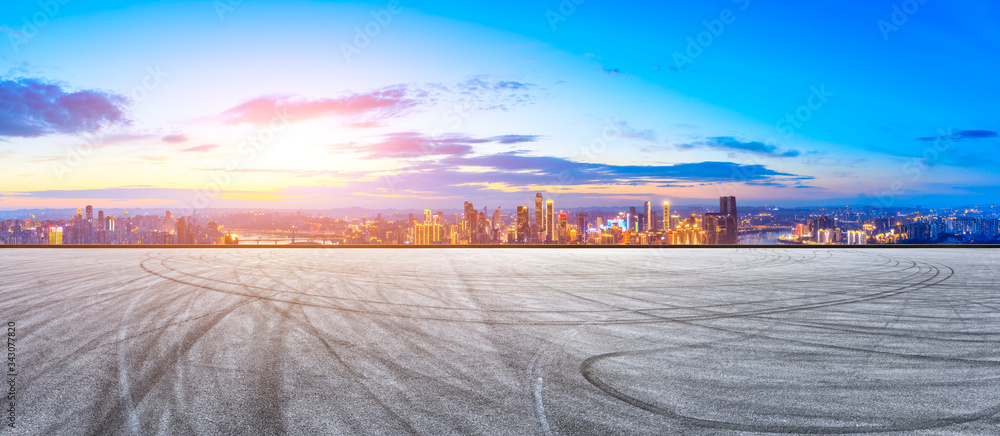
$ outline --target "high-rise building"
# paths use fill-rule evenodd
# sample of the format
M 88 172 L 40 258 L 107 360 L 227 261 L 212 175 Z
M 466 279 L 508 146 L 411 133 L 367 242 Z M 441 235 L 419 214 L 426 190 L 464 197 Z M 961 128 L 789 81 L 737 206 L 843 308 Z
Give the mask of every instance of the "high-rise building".
M 466 235 L 469 242 L 473 244 L 478 243 L 476 236 L 478 214 L 472 203 L 468 201 L 464 203 L 464 226 Z
M 49 227 L 49 232 L 48 245 L 63 245 L 63 227 Z
M 424 224 L 431 224 L 432 222 L 432 216 L 431 209 L 425 209 L 424 212 Z
M 187 233 L 187 224 L 183 218 L 178 218 L 176 222 L 176 244 L 188 244 Z
M 588 225 L 587 224 L 587 215 L 585 214 L 577 213 L 576 217 L 577 221 L 577 243 L 583 244 L 587 242 Z
M 725 196 L 720 198 L 720 213 L 723 215 L 731 215 L 737 218 L 738 214 L 737 215 L 736 196 Z
M 557 219 L 554 213 L 554 204 L 552 199 L 548 199 L 546 202 L 545 231 L 545 238 L 547 242 L 557 240 L 554 236 L 554 231 L 557 223 L 553 220 Z
M 486 207 L 484 207 L 484 211 L 478 213 L 477 220 L 475 230 L 475 243 L 482 244 L 487 243 L 490 241 L 486 236 L 485 226 L 486 220 Z
M 652 232 L 652 222 L 653 218 L 651 206 L 650 202 L 644 202 L 645 225 L 642 231 L 647 232 Z
M 663 203 L 662 218 L 662 229 L 664 232 L 668 232 L 672 230 L 672 226 L 670 224 L 670 202 L 665 200 Z
M 723 215 L 719 213 L 706 213 L 702 215 L 702 243 L 708 245 L 714 245 L 726 243 L 725 242 L 726 235 L 725 222 L 727 215 Z
M 821 244 L 830 244 L 832 237 L 831 230 L 827 229 L 823 229 L 818 231 L 817 242 Z
M 88 225 L 92 225 L 94 221 L 93 209 L 93 205 L 88 205 L 85 207 L 86 213 L 86 222 Z
M 495 210 L 493 216 L 491 224 L 493 230 L 497 230 L 501 228 L 501 208 L 499 205 Z
M 529 242 L 538 242 L 539 236 L 544 229 L 543 220 L 544 211 L 543 210 L 543 197 L 542 193 L 536 193 L 535 198 L 535 220 L 532 229 L 532 235 Z
M 516 234 L 515 238 L 517 243 L 525 243 L 529 242 L 531 238 L 530 234 L 532 233 L 532 227 L 529 222 L 529 206 L 517 206 L 516 213 Z
M 567 214 L 561 211 L 558 215 L 557 229 L 558 237 L 558 242 L 565 245 L 568 241 L 567 239 L 569 234 L 568 231 Z
M 724 216 L 724 224 L 720 219 L 720 227 L 724 226 L 724 230 L 720 229 L 719 244 L 729 244 L 733 245 L 738 244 L 738 229 L 739 221 L 735 196 L 724 196 L 720 198 L 720 215 Z

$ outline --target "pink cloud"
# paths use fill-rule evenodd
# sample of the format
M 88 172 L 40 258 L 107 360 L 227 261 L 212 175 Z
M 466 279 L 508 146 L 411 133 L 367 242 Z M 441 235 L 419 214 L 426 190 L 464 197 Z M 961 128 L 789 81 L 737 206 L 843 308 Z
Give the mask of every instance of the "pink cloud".
M 183 134 L 173 134 L 162 137 L 162 141 L 170 143 L 175 143 L 186 142 L 188 139 L 187 135 Z
M 249 123 L 254 124 L 267 124 L 282 117 L 292 121 L 298 121 L 333 116 L 340 116 L 348 118 L 358 125 L 370 125 L 379 120 L 401 116 L 411 109 L 423 103 L 423 101 L 409 96 L 404 86 L 398 86 L 360 94 L 351 94 L 343 97 L 310 99 L 299 96 L 284 95 L 260 97 L 243 103 L 220 114 L 220 118 L 227 124 Z
M 206 144 L 203 145 L 192 147 L 181 150 L 183 152 L 205 152 L 213 150 L 220 146 L 216 144 Z

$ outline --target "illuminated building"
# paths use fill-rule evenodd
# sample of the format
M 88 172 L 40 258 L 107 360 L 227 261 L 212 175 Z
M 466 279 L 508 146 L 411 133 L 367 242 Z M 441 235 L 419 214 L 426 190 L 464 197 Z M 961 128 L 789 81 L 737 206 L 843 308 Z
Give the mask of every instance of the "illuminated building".
M 48 244 L 51 245 L 63 245 L 63 227 L 50 227 L 49 231 Z
M 828 229 L 823 229 L 818 231 L 817 240 L 818 244 L 831 244 L 832 231 Z
M 867 234 L 863 231 L 852 231 L 847 231 L 847 244 L 852 245 L 867 245 Z
M 529 223 L 529 206 L 517 206 L 516 213 L 516 226 L 515 241 L 518 243 L 526 243 L 531 241 L 532 228 Z
M 432 223 L 433 219 L 432 216 L 431 209 L 425 209 L 424 212 L 424 224 L 428 224 Z M 412 218 L 410 221 L 412 222 Z
M 545 240 L 549 242 L 554 240 L 554 230 L 556 226 L 556 221 L 554 220 L 558 218 L 554 215 L 554 204 L 552 199 L 548 199 L 546 202 L 545 231 Z
M 652 218 L 653 220 L 651 205 L 648 201 L 644 203 L 644 213 L 645 215 L 644 226 L 641 231 L 648 232 L 652 231 Z
M 478 214 L 471 202 L 466 201 L 464 204 L 464 223 L 463 221 L 465 236 L 469 243 L 474 244 L 478 243 L 477 234 L 477 222 Z
M 703 234 L 701 239 L 703 244 L 710 245 L 724 244 L 726 240 L 726 219 L 728 216 L 717 213 L 706 213 L 702 215 Z
M 587 215 L 583 214 L 577 213 L 576 217 L 577 221 L 577 242 L 582 244 L 587 242 Z
M 535 219 L 534 224 L 529 242 L 538 242 L 539 236 L 545 226 L 542 224 L 543 220 L 543 195 L 540 193 L 536 193 L 535 198 Z
M 558 242 L 562 244 L 567 244 L 568 232 L 567 215 L 561 211 L 559 212 L 557 226 L 558 238 Z
M 663 201 L 662 220 L 662 230 L 667 233 L 673 229 L 670 222 L 671 218 L 670 211 L 670 206 L 669 201 Z
M 446 227 L 438 224 L 419 224 L 415 226 L 414 243 L 418 245 L 423 245 L 440 244 L 446 239 Z

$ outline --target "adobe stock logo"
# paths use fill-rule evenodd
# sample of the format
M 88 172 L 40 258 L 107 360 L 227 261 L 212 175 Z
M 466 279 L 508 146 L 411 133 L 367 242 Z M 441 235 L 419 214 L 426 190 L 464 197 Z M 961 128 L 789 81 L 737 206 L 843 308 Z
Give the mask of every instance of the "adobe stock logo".
M 731 9 L 725 8 L 720 11 L 717 19 L 703 21 L 702 24 L 705 29 L 693 36 L 686 37 L 687 45 L 683 53 L 679 52 L 674 52 L 672 57 L 675 65 L 674 70 L 678 72 L 683 72 L 686 66 L 692 63 L 704 53 L 705 49 L 714 43 L 716 39 L 722 36 L 727 26 L 733 24 L 736 20 L 736 13 Z M 750 5 L 750 0 L 732 0 L 733 3 L 739 5 L 739 11 L 745 11 Z
M 28 43 L 37 36 L 38 32 L 48 24 L 55 16 L 60 11 L 62 6 L 67 4 L 70 0 L 45 0 L 37 2 L 40 10 L 34 13 L 31 17 L 25 16 L 21 18 L 22 25 L 20 29 L 12 29 L 6 26 L 0 26 L 6 28 L 9 41 L 15 53 L 19 53 L 20 47 Z
M 890 16 L 890 22 L 885 20 L 879 20 L 876 24 L 880 31 L 885 41 L 888 42 L 890 33 L 899 31 L 901 26 L 905 25 L 909 20 L 910 17 L 917 13 L 920 9 L 921 5 L 925 4 L 929 0 L 905 0 L 901 5 L 893 4 L 892 8 L 893 12 Z
M 394 15 L 400 14 L 404 9 L 400 4 L 400 0 L 392 0 L 387 3 L 386 7 L 377 11 L 372 9 L 369 13 L 373 19 L 362 26 L 354 26 L 355 34 L 352 42 L 343 42 L 340 46 L 343 55 L 347 63 L 351 63 L 354 56 L 361 54 L 362 50 L 370 46 L 373 40 L 379 36 L 385 28 L 391 24 Z
M 550 9 L 545 12 L 545 15 L 553 32 L 556 31 L 558 23 L 567 21 L 567 17 L 568 17 L 576 12 L 578 6 L 582 5 L 587 0 L 562 0 L 559 4 L 556 12 Z
M 785 134 L 786 138 L 791 137 L 795 130 L 803 127 L 804 123 L 810 120 L 815 112 L 820 110 L 828 101 L 830 97 L 834 96 L 834 93 L 826 90 L 824 83 L 818 87 L 814 86 L 810 87 L 811 93 L 806 99 L 806 103 L 800 106 L 793 113 L 786 113 L 784 118 L 778 120 L 775 126 L 779 132 Z

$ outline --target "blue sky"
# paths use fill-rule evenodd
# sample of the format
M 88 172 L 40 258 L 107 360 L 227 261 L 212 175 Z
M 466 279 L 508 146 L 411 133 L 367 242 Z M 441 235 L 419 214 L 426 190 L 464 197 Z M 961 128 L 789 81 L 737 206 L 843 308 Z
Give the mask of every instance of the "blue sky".
M 1000 186 L 1000 127 L 993 101 L 1000 91 L 995 71 L 1000 70 L 1000 7 L 990 2 L 891 1 L 778 4 L 753 1 L 659 2 L 537 1 L 460 5 L 444 1 L 348 2 L 50 2 L 13 1 L 0 16 L 0 209 L 96 204 L 132 207 L 451 207 L 464 201 L 503 205 L 528 204 L 539 191 L 569 207 L 627 204 L 650 200 L 702 203 L 721 195 L 735 195 L 748 204 L 805 205 L 961 205 L 988 202 Z

